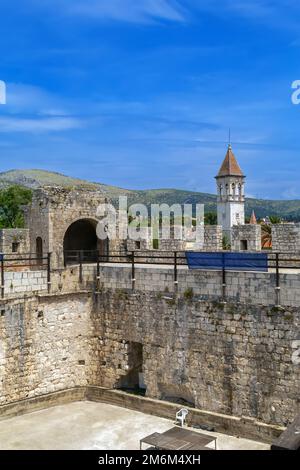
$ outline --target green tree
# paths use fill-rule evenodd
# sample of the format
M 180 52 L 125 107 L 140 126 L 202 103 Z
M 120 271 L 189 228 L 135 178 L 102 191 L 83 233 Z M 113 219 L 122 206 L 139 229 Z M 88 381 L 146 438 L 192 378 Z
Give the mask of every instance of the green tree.
M 217 225 L 217 213 L 215 212 L 207 212 L 204 217 L 205 225 Z
M 0 228 L 20 228 L 24 227 L 24 218 L 21 206 L 29 204 L 31 202 L 32 194 L 31 190 L 21 187 L 17 185 L 14 185 L 6 189 L 0 191 Z
M 270 216 L 269 219 L 272 225 L 273 224 L 278 224 L 282 223 L 282 219 L 278 216 Z

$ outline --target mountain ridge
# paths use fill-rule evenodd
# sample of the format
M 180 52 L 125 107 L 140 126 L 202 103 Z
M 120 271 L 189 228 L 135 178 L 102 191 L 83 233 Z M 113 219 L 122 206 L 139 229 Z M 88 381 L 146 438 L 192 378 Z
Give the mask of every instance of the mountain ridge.
M 216 211 L 216 195 L 205 193 L 172 188 L 165 188 L 138 190 L 121 188 L 111 185 L 88 181 L 83 179 L 70 177 L 58 172 L 52 172 L 47 170 L 33 169 L 27 170 L 17 169 L 13 169 L 8 171 L 0 173 L 0 189 L 16 184 L 31 189 L 49 185 L 67 187 L 77 187 L 102 190 L 115 204 L 120 195 L 126 195 L 128 198 L 128 204 L 138 203 L 142 203 L 146 205 L 166 203 L 170 205 L 175 204 L 200 203 L 205 204 L 205 212 Z M 300 221 L 300 200 L 268 200 L 252 198 L 246 198 L 246 215 L 249 216 L 253 209 L 258 218 L 269 216 L 279 216 L 287 220 Z

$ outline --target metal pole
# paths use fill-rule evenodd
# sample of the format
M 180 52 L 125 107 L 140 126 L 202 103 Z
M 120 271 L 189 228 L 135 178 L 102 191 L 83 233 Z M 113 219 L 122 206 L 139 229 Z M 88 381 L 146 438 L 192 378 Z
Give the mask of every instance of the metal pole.
M 225 254 L 223 251 L 222 256 L 222 298 L 224 303 L 226 303 L 226 277 L 225 260 Z
M 276 306 L 280 307 L 280 288 L 281 290 L 280 283 L 280 270 L 279 257 L 279 253 L 276 253 L 276 288 L 275 286 L 276 294 Z
M 5 279 L 4 276 L 4 254 L 1 254 L 1 298 L 4 298 Z
M 51 254 L 52 253 L 48 252 L 47 259 L 47 279 L 48 293 L 50 292 L 51 286 Z
M 79 282 L 82 283 L 83 281 L 82 263 L 82 252 L 80 249 L 79 254 Z
M 136 289 L 135 288 L 135 280 L 136 282 L 135 275 L 135 254 L 133 250 L 132 255 L 132 290 Z
M 174 290 L 176 294 L 178 291 L 178 274 L 177 257 L 177 253 L 175 250 L 174 255 Z
M 96 291 L 98 294 L 100 287 L 100 254 L 98 250 L 97 252 L 97 264 L 96 281 Z

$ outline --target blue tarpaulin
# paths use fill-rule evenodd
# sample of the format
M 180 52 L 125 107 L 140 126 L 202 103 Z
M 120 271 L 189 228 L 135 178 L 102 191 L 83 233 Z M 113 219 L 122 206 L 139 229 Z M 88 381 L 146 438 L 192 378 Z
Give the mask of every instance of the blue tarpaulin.
M 1 262 L 4 258 L 4 255 L 2 254 L 0 254 L 0 260 Z
M 189 269 L 214 269 L 219 270 L 223 269 L 235 271 L 257 271 L 268 272 L 268 258 L 267 254 L 261 253 L 235 253 L 231 252 L 227 253 L 219 252 L 210 253 L 202 252 L 186 252 L 186 257 Z

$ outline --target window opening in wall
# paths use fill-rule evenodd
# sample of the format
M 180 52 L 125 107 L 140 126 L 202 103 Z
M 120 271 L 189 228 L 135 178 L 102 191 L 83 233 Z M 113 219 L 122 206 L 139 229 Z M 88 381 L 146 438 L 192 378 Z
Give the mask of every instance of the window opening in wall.
M 13 242 L 12 245 L 12 253 L 18 253 L 20 245 L 20 243 L 18 242 Z
M 246 240 L 241 240 L 240 245 L 240 249 L 244 251 L 247 251 L 248 249 L 248 241 Z

